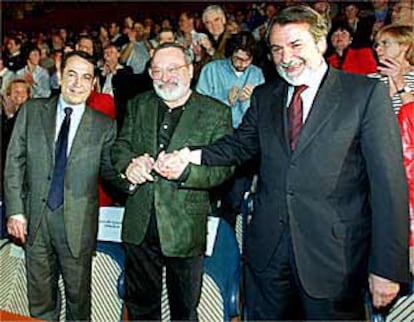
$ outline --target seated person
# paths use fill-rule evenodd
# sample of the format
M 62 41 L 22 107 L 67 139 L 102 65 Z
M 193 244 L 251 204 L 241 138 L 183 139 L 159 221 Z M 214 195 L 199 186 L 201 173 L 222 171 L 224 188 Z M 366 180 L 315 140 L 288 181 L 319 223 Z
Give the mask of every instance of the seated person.
M 351 48 L 351 44 L 353 39 L 353 31 L 347 24 L 339 23 L 332 27 L 330 39 L 332 48 L 332 53 L 327 56 L 327 61 L 331 66 L 341 70 L 354 73 L 367 75 L 367 74 L 375 72 L 377 67 L 375 57 L 371 49 L 372 48 Z

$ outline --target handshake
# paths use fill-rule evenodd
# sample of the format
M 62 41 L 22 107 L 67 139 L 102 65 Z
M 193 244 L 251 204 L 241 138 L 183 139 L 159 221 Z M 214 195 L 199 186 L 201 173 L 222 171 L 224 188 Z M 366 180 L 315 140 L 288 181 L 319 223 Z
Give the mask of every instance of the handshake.
M 132 184 L 142 184 L 146 182 L 153 182 L 154 178 L 151 173 L 153 170 L 163 177 L 169 180 L 178 180 L 188 165 L 191 163 L 199 165 L 201 160 L 201 150 L 197 150 L 191 151 L 187 148 L 183 148 L 183 149 L 169 153 L 161 151 L 156 160 L 147 153 L 138 157 L 132 159 L 125 172 L 126 179 Z

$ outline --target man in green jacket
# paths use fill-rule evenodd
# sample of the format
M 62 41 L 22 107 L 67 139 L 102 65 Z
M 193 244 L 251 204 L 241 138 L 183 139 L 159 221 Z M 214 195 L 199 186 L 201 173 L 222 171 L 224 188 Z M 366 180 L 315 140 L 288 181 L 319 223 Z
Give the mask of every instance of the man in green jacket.
M 113 147 L 112 158 L 116 169 L 126 177 L 131 184 L 130 191 L 126 204 L 122 236 L 126 251 L 125 271 L 126 293 L 125 300 L 130 320 L 161 320 L 161 310 L 162 269 L 165 265 L 171 316 L 171 320 L 197 320 L 196 311 L 200 296 L 203 266 L 203 255 L 206 243 L 207 216 L 210 210 L 209 194 L 208 189 L 221 183 L 231 175 L 232 169 L 228 167 L 188 167 L 178 179 L 168 180 L 157 172 L 164 153 L 177 150 L 183 146 L 205 145 L 213 142 L 227 133 L 231 132 L 231 117 L 230 110 L 219 102 L 191 91 L 190 84 L 193 74 L 191 58 L 183 48 L 175 44 L 167 43 L 157 48 L 154 53 L 149 70 L 153 83 L 154 90 L 137 96 L 129 102 L 123 128 Z

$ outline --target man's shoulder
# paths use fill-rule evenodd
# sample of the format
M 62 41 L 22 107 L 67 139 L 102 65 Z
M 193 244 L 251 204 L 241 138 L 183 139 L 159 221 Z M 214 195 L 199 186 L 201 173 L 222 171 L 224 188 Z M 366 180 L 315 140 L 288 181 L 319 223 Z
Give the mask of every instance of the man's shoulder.
M 193 93 L 190 100 L 190 104 L 196 109 L 202 110 L 203 115 L 207 115 L 225 117 L 228 115 L 231 117 L 231 109 L 226 105 L 220 101 L 212 97 L 208 96 L 195 92 Z
M 141 103 L 142 102 L 147 102 L 151 100 L 153 100 L 157 98 L 157 96 L 154 90 L 152 89 L 150 90 L 139 93 L 136 95 L 131 99 L 129 101 L 131 105 L 136 105 Z
M 225 58 L 226 59 L 217 59 L 209 61 L 209 62 L 202 68 L 207 70 L 211 69 L 215 69 L 214 70 L 227 67 L 230 67 L 230 63 L 229 59 Z
M 330 68 L 329 73 L 335 77 L 340 80 L 343 86 L 352 88 L 356 90 L 360 89 L 363 90 L 371 86 L 381 83 L 380 79 L 376 77 L 372 74 L 368 76 L 344 71 L 333 68 Z
M 200 108 L 204 108 L 206 106 L 213 108 L 222 109 L 228 109 L 228 106 L 223 103 L 217 99 L 214 98 L 194 91 L 191 97 L 191 101 L 195 102 L 197 106 L 200 106 Z

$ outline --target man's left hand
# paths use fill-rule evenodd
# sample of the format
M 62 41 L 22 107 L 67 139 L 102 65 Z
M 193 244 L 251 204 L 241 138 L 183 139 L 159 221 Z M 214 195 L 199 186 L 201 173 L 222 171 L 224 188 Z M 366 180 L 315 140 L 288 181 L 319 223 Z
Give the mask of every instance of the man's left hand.
M 369 286 L 373 301 L 374 307 L 379 308 L 389 305 L 399 292 L 400 287 L 398 283 L 392 281 L 387 279 L 371 273 L 369 276 Z

